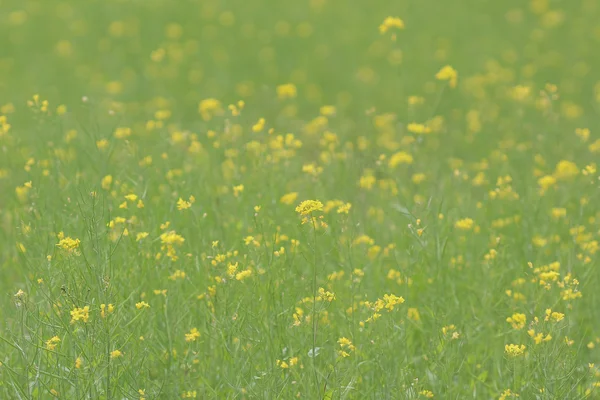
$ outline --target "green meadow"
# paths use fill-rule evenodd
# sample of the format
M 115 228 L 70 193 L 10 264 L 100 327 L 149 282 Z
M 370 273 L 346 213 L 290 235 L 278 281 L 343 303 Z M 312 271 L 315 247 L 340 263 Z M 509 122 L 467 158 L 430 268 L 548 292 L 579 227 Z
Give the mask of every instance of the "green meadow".
M 600 399 L 600 175 L 597 164 L 600 159 L 600 3 L 595 0 L 445 0 L 395 1 L 275 0 L 1 0 L 0 5 L 0 399 L 438 399 Z

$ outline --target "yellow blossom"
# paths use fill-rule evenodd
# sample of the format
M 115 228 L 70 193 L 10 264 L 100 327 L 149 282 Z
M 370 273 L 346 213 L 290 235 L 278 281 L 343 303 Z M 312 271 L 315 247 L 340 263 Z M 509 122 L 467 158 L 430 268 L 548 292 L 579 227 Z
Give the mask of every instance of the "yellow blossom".
M 110 357 L 111 359 L 115 359 L 123 356 L 123 353 L 119 350 L 114 350 L 110 352 Z
M 384 19 L 383 23 L 379 26 L 379 30 L 381 34 L 385 34 L 386 32 L 392 28 L 395 28 L 400 30 L 405 28 L 405 25 L 402 19 L 395 17 L 394 17 L 389 16 Z
M 316 200 L 305 200 L 298 205 L 295 210 L 298 213 L 303 216 L 305 216 L 312 213 L 316 211 L 322 211 L 323 209 L 323 205 L 320 201 Z
M 517 357 L 523 355 L 526 349 L 526 345 L 508 344 L 506 345 L 505 346 L 505 353 L 510 357 Z
M 200 333 L 197 328 L 193 328 L 189 331 L 191 332 L 185 334 L 185 338 L 186 342 L 190 342 L 195 341 L 200 337 Z
M 436 73 L 435 78 L 438 80 L 444 81 L 448 81 L 451 88 L 455 88 L 457 85 L 458 74 L 456 70 L 452 67 L 449 65 L 445 65 L 441 70 Z

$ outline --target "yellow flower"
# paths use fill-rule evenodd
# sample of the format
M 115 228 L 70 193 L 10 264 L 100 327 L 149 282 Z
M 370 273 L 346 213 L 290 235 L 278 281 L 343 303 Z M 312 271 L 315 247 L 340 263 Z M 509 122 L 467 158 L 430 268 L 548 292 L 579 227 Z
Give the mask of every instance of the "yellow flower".
M 449 81 L 449 86 L 454 89 L 457 85 L 458 74 L 456 70 L 451 66 L 450 65 L 446 65 L 436 73 L 435 78 L 438 80 L 445 81 Z
M 101 187 L 105 190 L 109 190 L 111 186 L 113 181 L 113 177 L 110 175 L 106 175 L 101 181 Z
M 277 86 L 276 91 L 277 91 L 277 95 L 279 99 L 284 99 L 295 98 L 297 95 L 297 89 L 295 85 L 291 83 L 286 83 L 288 84 L 284 84 Z
M 510 323 L 514 329 L 519 329 L 517 330 L 523 329 L 526 323 L 526 315 L 521 313 L 514 313 L 512 316 L 507 318 L 506 321 Z
M 514 87 L 513 87 L 510 92 L 511 96 L 515 101 L 519 101 L 520 102 L 526 100 L 529 95 L 530 95 L 531 89 L 532 88 L 528 86 L 518 85 Z
M 567 213 L 567 210 L 564 208 L 552 208 L 551 212 L 551 216 L 556 219 L 558 219 L 562 217 L 565 217 Z
M 319 288 L 318 291 L 318 296 L 317 298 L 322 301 L 332 302 L 336 298 L 334 293 L 327 291 L 323 288 Z
M 244 190 L 244 185 L 242 184 L 238 185 L 233 187 L 234 195 L 236 197 L 238 197 Z
M 138 242 L 144 239 L 149 236 L 149 233 L 147 232 L 141 232 L 136 235 L 136 241 L 138 241 Z
M 336 113 L 336 107 L 331 105 L 325 105 L 321 107 L 320 108 L 320 114 L 327 117 L 332 116 L 334 116 Z
M 395 28 L 400 30 L 405 28 L 405 26 L 403 20 L 397 17 L 394 17 L 388 16 L 379 27 L 379 30 L 381 34 L 385 34 L 389 29 L 394 28 Z
M 413 162 L 413 156 L 408 153 L 403 151 L 399 151 L 391 156 L 388 162 L 388 164 L 390 168 L 394 168 L 398 165 L 403 164 L 412 164 Z
M 340 214 L 348 214 L 352 206 L 352 204 L 350 203 L 346 203 L 341 205 L 337 208 L 337 213 Z
M 284 195 L 280 198 L 280 202 L 284 204 L 289 205 L 293 204 L 296 200 L 298 196 L 298 193 L 296 192 L 291 192 Z
M 100 305 L 101 313 L 101 317 L 104 318 L 108 315 L 106 314 L 112 314 L 114 311 L 114 305 L 109 303 L 107 308 L 106 304 L 102 304 Z
M 150 305 L 144 301 L 140 301 L 142 302 L 135 303 L 137 304 L 135 305 L 138 310 L 145 308 L 150 308 Z
M 252 131 L 256 133 L 260 132 L 264 129 L 265 125 L 266 122 L 264 118 L 259 118 L 258 122 L 252 126 Z
M 557 180 L 554 176 L 548 175 L 546 175 L 538 179 L 538 184 L 542 190 L 543 191 L 545 191 L 556 184 Z
M 78 239 L 74 239 L 70 237 L 66 237 L 62 239 L 61 239 L 57 245 L 57 247 L 58 247 L 66 251 L 67 253 L 72 254 L 78 254 L 78 249 L 80 245 L 80 240 Z
M 554 312 L 550 309 L 546 309 L 545 312 L 545 321 L 549 321 L 551 320 L 555 322 L 558 322 L 564 319 L 565 314 L 558 312 Z
M 83 321 L 81 322 L 87 323 L 89 319 L 89 306 L 86 306 L 82 308 L 75 307 L 70 313 L 71 317 L 71 323 L 74 323 L 78 321 Z
M 316 200 L 305 200 L 298 205 L 295 210 L 298 213 L 303 216 L 305 216 L 312 213 L 313 212 L 318 211 L 322 211 L 323 209 L 323 205 L 320 201 Z
M 505 353 L 510 357 L 517 357 L 523 355 L 525 351 L 526 347 L 525 345 L 508 344 L 506 345 L 505 346 Z
M 104 139 L 101 139 L 96 141 L 96 146 L 98 149 L 99 150 L 106 150 L 109 144 L 108 140 Z
M 511 389 L 507 389 L 503 391 L 498 400 L 505 400 L 509 398 L 509 397 L 513 397 L 515 398 L 519 397 L 519 394 L 512 392 Z
M 192 328 L 189 333 L 187 333 L 185 334 L 185 338 L 186 342 L 189 342 L 196 341 L 196 339 L 200 337 L 200 333 L 197 328 Z
M 555 167 L 555 171 L 553 175 L 557 180 L 563 180 L 571 178 L 579 174 L 579 169 L 575 163 L 570 161 L 565 160 L 561 160 Z
M 473 219 L 469 218 L 464 218 L 455 222 L 454 227 L 460 230 L 470 230 L 474 227 L 474 223 Z
M 198 110 L 200 114 L 205 121 L 211 120 L 213 116 L 222 114 L 223 113 L 221 102 L 218 100 L 213 98 L 209 98 L 203 100 L 199 103 Z
M 235 279 L 239 281 L 242 281 L 252 276 L 252 271 L 251 269 L 247 269 L 245 270 L 240 272 L 235 275 Z
M 182 210 L 188 209 L 192 206 L 191 202 L 186 201 L 181 198 L 179 198 L 179 200 L 177 202 L 177 209 L 181 211 Z
M 415 321 L 420 321 L 420 316 L 419 312 L 417 308 L 408 308 L 407 315 L 408 319 Z
M 130 135 L 131 137 L 132 132 L 131 128 L 125 127 L 117 127 L 114 133 L 115 138 L 120 139 L 124 139 L 129 137 Z
M 55 336 L 45 342 L 46 346 L 46 349 L 51 351 L 55 349 L 58 344 L 61 340 L 58 336 Z
M 417 123 L 409 123 L 407 126 L 407 130 L 412 133 L 421 134 L 427 134 L 432 132 L 431 128 L 423 124 Z
M 113 350 L 112 352 L 111 350 L 110 357 L 111 359 L 115 359 L 123 356 L 123 353 L 119 350 Z

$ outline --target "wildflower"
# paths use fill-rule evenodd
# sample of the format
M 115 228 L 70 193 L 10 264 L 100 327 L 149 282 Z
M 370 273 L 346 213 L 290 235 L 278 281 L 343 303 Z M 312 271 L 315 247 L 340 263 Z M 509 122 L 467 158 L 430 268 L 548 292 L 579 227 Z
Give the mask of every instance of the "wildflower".
M 184 200 L 180 197 L 178 201 L 177 202 L 177 209 L 181 211 L 182 210 L 188 209 L 192 206 L 191 202 Z
M 76 369 L 80 369 L 82 367 L 83 361 L 81 357 L 77 357 L 75 361 L 75 367 Z
M 523 355 L 525 351 L 526 347 L 525 345 L 508 344 L 506 345 L 505 346 L 505 353 L 510 357 L 517 357 Z
M 162 249 L 167 251 L 167 255 L 171 260 L 176 261 L 178 258 L 175 247 L 183 245 L 185 239 L 174 231 L 170 231 L 164 233 L 160 235 L 160 239 L 162 244 Z M 168 224 L 163 224 L 162 226 L 168 227 Z
M 186 342 L 191 342 L 196 341 L 196 339 L 200 337 L 200 333 L 197 328 L 193 328 L 189 331 L 191 332 L 185 334 L 185 338 Z
M 412 164 L 413 162 L 413 158 L 410 154 L 403 151 L 399 151 L 391 156 L 388 162 L 388 164 L 390 168 L 394 168 L 398 165 L 405 164 Z
M 555 322 L 558 322 L 564 319 L 565 314 L 558 312 L 554 312 L 550 309 L 546 309 L 545 312 L 545 321 L 549 321 L 551 320 Z
M 102 151 L 108 148 L 109 144 L 110 144 L 108 140 L 106 139 L 101 139 L 97 141 L 96 142 L 96 146 L 98 149 L 98 150 Z
M 283 100 L 284 99 L 288 99 L 295 98 L 297 94 L 297 90 L 295 85 L 291 83 L 287 83 L 287 84 L 278 85 L 276 89 L 278 98 Z
M 81 243 L 79 239 L 74 239 L 70 237 L 63 237 L 56 246 L 66 251 L 69 254 L 73 254 L 77 255 L 78 253 L 78 249 Z
M 322 301 L 332 302 L 336 298 L 334 293 L 327 291 L 323 288 L 319 288 L 318 291 L 318 296 L 317 298 Z
M 132 132 L 131 128 L 125 127 L 117 127 L 114 133 L 115 138 L 120 139 L 125 139 L 131 136 Z
M 355 350 L 355 347 L 350 340 L 344 337 L 342 337 L 337 341 L 340 346 L 341 350 L 338 350 L 338 355 L 342 357 L 343 358 L 349 357 L 351 352 Z
M 61 340 L 58 336 L 55 336 L 45 342 L 46 346 L 46 349 L 51 351 L 55 349 L 58 344 Z
M 408 319 L 415 321 L 420 321 L 420 316 L 419 312 L 417 308 L 408 308 L 407 315 Z M 389 278 L 389 273 L 388 276 Z
M 106 314 L 110 314 L 114 312 L 114 305 L 109 303 L 107 308 L 106 304 L 102 304 L 100 305 L 101 313 L 101 317 L 104 318 L 108 315 Z
M 407 130 L 412 133 L 421 134 L 427 134 L 432 132 L 431 128 L 423 124 L 415 123 L 409 123 L 407 126 Z
M 71 312 L 70 310 L 71 320 L 71 324 L 72 324 L 78 321 L 83 321 L 81 322 L 87 323 L 89 319 L 89 310 L 90 310 L 89 306 L 86 306 L 82 308 L 75 307 Z
M 113 180 L 113 179 L 112 175 L 106 175 L 101 181 L 101 187 L 105 190 L 109 190 L 112 184 Z
M 432 391 L 428 390 L 421 390 L 419 393 L 419 395 L 421 395 L 425 397 L 426 398 L 432 398 L 434 397 L 434 393 Z
M 400 30 L 405 28 L 405 25 L 402 19 L 395 17 L 388 16 L 388 17 L 384 19 L 383 23 L 379 26 L 379 30 L 381 34 L 385 34 L 389 29 L 394 28 Z
M 115 359 L 123 356 L 123 353 L 119 350 L 114 350 L 110 352 L 110 357 L 111 359 Z
M 220 101 L 213 98 L 209 98 L 201 101 L 198 107 L 198 111 L 204 120 L 206 121 L 210 120 L 214 116 L 222 114 L 223 110 L 222 111 L 222 106 Z
M 383 299 L 385 303 L 385 308 L 388 309 L 388 312 L 393 310 L 396 305 L 404 303 L 405 301 L 403 297 L 394 295 L 392 294 L 385 294 L 383 298 Z
M 242 184 L 238 185 L 233 187 L 234 195 L 236 197 L 238 197 L 244 190 L 244 185 Z
M 247 269 L 245 270 L 240 272 L 235 275 L 235 279 L 239 281 L 242 281 L 252 276 L 252 271 L 251 269 Z
M 296 200 L 298 196 L 298 192 L 291 192 L 284 195 L 280 198 L 280 202 L 284 204 L 289 205 L 293 204 Z
M 546 175 L 538 179 L 538 184 L 543 192 L 552 187 L 556 184 L 557 180 L 554 176 L 548 175 Z
M 513 328 L 518 330 L 523 329 L 526 323 L 526 318 L 525 314 L 520 313 L 516 313 L 511 316 L 505 320 L 511 324 Z
M 136 303 L 135 306 L 138 310 L 145 308 L 150 308 L 150 305 L 144 301 L 143 301 Z
M 552 208 L 551 212 L 551 216 L 556 219 L 558 219 L 562 217 L 565 217 L 567 213 L 565 208 Z
M 575 163 L 570 161 L 565 160 L 561 160 L 555 167 L 555 171 L 553 175 L 557 180 L 565 180 L 573 177 L 579 174 L 579 169 Z
M 252 131 L 256 133 L 259 132 L 260 132 L 264 129 L 265 123 L 266 122 L 264 118 L 260 118 L 257 123 L 252 126 Z
M 539 332 L 536 335 L 536 331 L 533 329 L 529 329 L 527 332 L 529 336 L 533 338 L 535 344 L 538 345 L 542 343 L 543 342 L 547 342 L 551 340 L 552 338 L 553 337 L 549 334 L 545 335 L 545 337 L 543 333 Z
M 320 201 L 316 200 L 305 200 L 298 205 L 295 210 L 298 213 L 302 216 L 305 216 L 312 213 L 313 212 L 318 211 L 322 211 L 323 209 L 323 205 Z
M 348 214 L 352 206 L 352 204 L 350 203 L 346 203 L 338 207 L 337 212 L 339 214 Z
M 474 223 L 473 219 L 469 218 L 464 218 L 455 222 L 454 227 L 460 230 L 462 230 L 467 231 L 472 229 L 474 225 Z
M 512 392 L 511 389 L 505 389 L 501 394 L 498 400 L 505 400 L 509 398 L 514 398 L 519 397 L 519 394 Z
M 456 70 L 452 67 L 449 65 L 445 65 L 441 70 L 436 73 L 435 78 L 438 80 L 445 81 L 449 81 L 449 85 L 451 88 L 455 88 L 457 84 L 458 74 Z
M 336 107 L 331 105 L 325 105 L 319 108 L 321 109 L 319 110 L 320 114 L 326 117 L 334 116 L 336 113 Z
M 141 232 L 136 235 L 136 241 L 138 242 L 144 239 L 149 236 L 149 233 L 147 232 Z

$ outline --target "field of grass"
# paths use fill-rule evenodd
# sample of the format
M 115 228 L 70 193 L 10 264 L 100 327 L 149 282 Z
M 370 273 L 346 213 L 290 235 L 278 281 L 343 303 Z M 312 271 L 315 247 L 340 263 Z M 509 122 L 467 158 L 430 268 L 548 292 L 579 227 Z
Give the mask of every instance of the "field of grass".
M 593 0 L 421 0 L 417 1 L 267 0 L 1 0 L 0 5 L 0 399 L 494 399 L 600 399 L 600 174 L 596 167 L 600 159 L 600 2 Z

